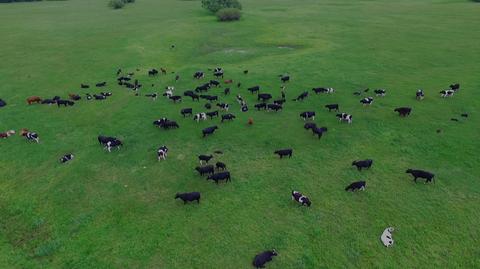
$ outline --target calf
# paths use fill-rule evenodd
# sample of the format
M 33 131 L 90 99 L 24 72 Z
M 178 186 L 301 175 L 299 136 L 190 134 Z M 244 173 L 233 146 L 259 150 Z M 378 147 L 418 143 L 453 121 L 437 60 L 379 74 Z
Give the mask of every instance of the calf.
M 224 114 L 226 115 L 222 115 L 221 117 L 221 121 L 223 124 L 224 120 L 232 120 L 236 118 L 233 114 Z
M 218 127 L 216 126 L 213 126 L 206 128 L 202 130 L 203 137 L 207 137 L 205 136 L 210 135 L 214 133 L 217 128 L 218 130 Z
M 205 165 L 207 166 L 200 167 L 196 167 L 195 170 L 198 171 L 201 176 L 204 176 L 206 174 L 213 174 L 214 172 L 214 166 L 212 165 Z
M 216 169 L 219 170 L 226 170 L 226 164 L 222 162 L 217 162 L 215 165 Z
M 377 95 L 375 96 L 379 96 L 384 97 L 386 94 L 386 90 L 384 89 L 378 89 L 374 90 L 374 93 Z
M 27 141 L 36 141 L 34 142 L 39 143 L 39 137 L 37 133 L 28 131 L 27 129 L 22 129 L 21 131 L 21 135 L 25 137 Z
M 293 153 L 293 150 L 291 149 L 281 149 L 283 150 L 278 150 L 273 153 L 278 155 L 281 159 L 285 156 L 289 156 L 289 158 L 291 158 Z
M 199 155 L 198 158 L 200 162 L 200 164 L 201 166 L 204 161 L 207 165 L 208 163 L 213 157 L 213 155 Z
M 292 200 L 293 200 L 299 203 L 303 206 L 311 207 L 311 202 L 307 196 L 305 196 L 301 193 L 297 191 L 292 191 Z
M 64 105 L 66 108 L 68 104 L 69 107 L 70 106 L 73 106 L 75 103 L 73 101 L 67 100 L 59 100 L 56 102 L 58 107 L 61 107 L 59 106 Z
M 72 154 L 67 154 L 65 155 L 58 160 L 62 163 L 65 163 L 70 161 L 74 159 L 74 155 Z
M 307 112 L 302 112 L 300 115 L 300 116 L 304 121 L 308 119 L 316 120 L 315 119 L 315 114 L 316 116 L 315 112 L 311 111 L 305 111 Z
M 192 115 L 193 111 L 192 108 L 185 108 L 181 110 L 181 113 L 185 119 L 186 115 Z
M 265 264 L 268 262 L 272 261 L 272 259 L 273 257 L 278 255 L 274 248 L 273 250 L 269 251 L 265 251 L 255 256 L 252 265 L 256 268 L 265 268 Z
M 226 171 L 225 172 L 221 172 L 211 175 L 207 177 L 207 180 L 214 180 L 217 185 L 219 181 L 223 180 L 227 181 L 225 182 L 231 181 L 230 172 Z
M 445 98 L 446 97 L 450 97 L 454 95 L 455 91 L 453 90 L 442 90 L 441 92 L 440 90 L 441 96 L 441 97 Z
M 198 122 L 201 121 L 206 120 L 207 118 L 207 117 L 206 113 L 202 112 L 203 113 L 198 113 L 194 115 L 193 119 Z
M 211 118 L 209 119 L 213 119 L 213 117 L 218 117 L 219 115 L 218 111 L 210 111 L 212 112 L 208 112 L 205 114 L 209 117 Z
M 260 88 L 260 86 L 254 86 L 247 89 L 249 91 L 253 94 L 254 93 L 259 92 Z
M 312 128 L 312 130 L 313 134 L 318 136 L 319 140 L 322 137 L 323 133 L 327 132 L 328 129 L 326 127 L 322 127 L 318 128 L 319 127 L 316 127 Z
M 369 159 L 365 159 L 367 160 L 357 160 L 352 162 L 352 166 L 356 166 L 359 171 L 360 171 L 364 168 L 369 170 L 373 163 L 373 160 Z
M 352 122 L 352 115 L 345 113 L 339 113 L 341 114 L 336 114 L 336 116 L 340 121 L 344 122 L 348 122 L 350 125 Z
M 360 104 L 361 102 L 364 106 L 368 105 L 371 105 L 373 103 L 373 99 L 372 97 L 369 97 L 365 98 L 361 100 L 360 99 Z
M 180 198 L 184 203 L 185 204 L 188 202 L 197 201 L 197 203 L 199 203 L 201 197 L 200 192 L 192 192 L 188 193 L 178 193 L 175 195 L 175 199 L 176 199 Z
M 337 104 L 328 104 L 324 106 L 329 109 L 329 111 L 330 113 L 332 109 L 333 110 L 338 111 L 339 109 L 339 105 Z
M 409 107 L 399 107 L 394 110 L 394 112 L 398 112 L 401 117 L 405 117 L 409 115 L 410 115 L 412 109 Z
M 366 181 L 357 181 L 352 183 L 345 188 L 345 191 L 353 191 L 360 190 L 364 191 L 366 187 Z
M 406 173 L 410 173 L 414 178 L 415 183 L 417 180 L 417 178 L 421 178 L 426 179 L 426 181 L 425 183 L 431 182 L 433 181 L 435 183 L 434 177 L 436 176 L 432 173 L 422 170 L 413 169 L 410 169 L 406 170 Z
M 168 151 L 168 148 L 165 146 L 161 146 L 157 151 L 157 157 L 158 161 L 163 160 L 161 159 L 166 160 L 167 155 Z

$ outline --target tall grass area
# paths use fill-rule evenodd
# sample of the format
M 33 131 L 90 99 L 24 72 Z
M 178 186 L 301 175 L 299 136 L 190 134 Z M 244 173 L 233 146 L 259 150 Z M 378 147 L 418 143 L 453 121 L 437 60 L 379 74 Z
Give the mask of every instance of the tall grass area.
M 251 268 L 252 258 L 262 250 L 274 248 L 280 253 L 267 268 L 478 268 L 480 264 L 478 245 L 480 218 L 480 169 L 478 165 L 480 99 L 479 5 L 470 1 L 450 0 L 361 1 L 349 0 L 242 0 L 242 20 L 232 23 L 220 23 L 196 1 L 142 0 L 118 12 L 106 6 L 106 1 L 70 0 L 0 5 L 0 97 L 9 104 L 0 110 L 0 130 L 28 128 L 40 134 L 41 144 L 31 144 L 16 136 L 0 141 L 0 268 Z M 114 85 L 116 69 L 136 72 L 145 86 L 141 95 L 174 85 L 179 93 L 200 84 L 192 79 L 192 72 L 218 66 L 226 70 L 225 80 L 230 78 L 244 85 L 221 100 L 231 104 L 236 121 L 222 124 L 214 135 L 202 140 L 201 129 L 214 124 L 181 118 L 180 108 L 188 107 L 204 112 L 204 102 L 174 104 L 161 97 L 155 102 Z M 113 95 L 104 102 L 83 100 L 68 108 L 25 104 L 27 96 L 66 97 L 68 93 L 97 93 L 102 90 L 80 90 L 80 83 L 94 84 L 106 80 Z M 259 84 L 263 91 L 280 97 L 279 74 L 291 74 L 284 112 L 272 113 L 252 111 L 255 98 L 245 88 Z M 197 155 L 222 150 L 221 160 L 229 166 L 233 182 L 217 185 L 198 176 L 193 168 L 198 165 Z M 308 110 L 317 111 L 316 123 L 330 130 L 320 141 L 304 130 L 298 113 Z M 364 87 L 388 89 L 387 97 L 376 99 L 372 107 L 363 108 L 352 92 Z M 126 147 L 111 153 L 102 150 L 95 138 L 100 134 L 122 138 Z M 425 169 L 436 173 L 436 184 L 413 183 L 406 168 Z M 342 111 L 355 115 L 353 125 L 342 124 L 322 106 L 339 102 Z M 303 102 L 289 101 L 305 90 L 322 86 L 335 87 L 336 94 L 311 96 Z M 176 192 L 201 191 L 202 203 L 187 205 L 173 199 Z M 152 121 L 163 116 L 179 121 L 179 130 L 162 131 L 152 127 Z M 289 199 L 292 188 L 307 194 L 313 202 L 310 208 L 299 207 Z M 379 240 L 384 227 L 395 226 L 395 245 L 387 250 Z M 349 165 L 355 159 L 374 158 L 374 168 L 360 173 Z M 441 99 L 438 92 L 454 82 L 461 82 L 462 89 L 453 98 Z M 367 180 L 367 191 L 347 194 L 343 188 L 354 180 Z M 272 151 L 286 147 L 294 148 L 294 158 L 279 160 Z M 234 98 L 237 93 L 247 98 L 251 111 L 242 114 Z M 413 108 L 412 116 L 400 119 L 392 109 L 407 105 Z M 165 144 L 170 150 L 167 161 L 157 162 L 156 149 Z M 168 76 L 147 77 L 148 68 L 167 67 Z M 77 157 L 69 165 L 60 165 L 57 159 L 70 151 Z M 426 99 L 418 103 L 413 95 L 418 88 L 425 89 Z M 471 117 L 458 123 L 449 121 L 465 111 Z M 171 71 L 181 75 L 177 84 Z M 249 117 L 255 121 L 251 127 L 246 124 Z M 211 93 L 222 95 L 220 88 Z

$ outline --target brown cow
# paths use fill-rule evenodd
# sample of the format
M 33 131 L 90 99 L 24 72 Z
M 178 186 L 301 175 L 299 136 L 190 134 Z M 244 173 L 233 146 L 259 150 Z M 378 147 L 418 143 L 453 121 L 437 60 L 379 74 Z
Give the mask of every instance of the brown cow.
M 37 96 L 33 96 L 28 98 L 27 97 L 27 102 L 30 106 L 33 103 L 39 103 L 43 100 L 39 97 Z
M 2 139 L 6 138 L 10 137 L 10 136 L 15 134 L 15 131 L 14 130 L 10 130 L 3 133 L 0 133 L 0 138 L 4 138 Z
M 233 83 L 233 80 L 231 79 L 227 80 L 224 81 L 225 84 L 229 84 Z

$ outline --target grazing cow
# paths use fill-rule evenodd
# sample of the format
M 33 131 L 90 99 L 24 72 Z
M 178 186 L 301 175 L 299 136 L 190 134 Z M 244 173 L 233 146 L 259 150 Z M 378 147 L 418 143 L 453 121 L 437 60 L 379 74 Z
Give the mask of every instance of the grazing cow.
M 208 165 L 208 163 L 213 157 L 213 155 L 199 155 L 198 158 L 200 162 L 200 164 L 201 166 L 204 161 L 206 165 L 207 163 Z
M 433 181 L 435 183 L 434 177 L 436 176 L 432 173 L 422 170 L 413 169 L 410 169 L 406 170 L 406 173 L 410 173 L 414 178 L 415 183 L 417 180 L 417 178 L 421 178 L 426 179 L 426 181 L 425 183 L 431 182 Z
M 162 125 L 160 126 L 164 128 L 164 129 L 179 128 L 179 126 L 177 122 L 176 121 L 172 121 L 168 120 Z
M 364 106 L 368 105 L 371 105 L 373 103 L 373 99 L 372 97 L 369 97 L 365 98 L 361 100 L 360 99 L 360 104 L 361 102 Z
M 286 75 L 281 75 L 280 78 L 282 83 L 285 83 L 290 81 L 290 76 Z
M 461 114 L 462 117 L 468 118 L 468 114 L 466 113 Z
M 386 94 L 386 90 L 384 89 L 378 89 L 374 90 L 374 93 L 377 95 L 375 96 L 379 96 L 384 97 Z
M 202 112 L 200 113 L 198 113 L 194 115 L 193 119 L 198 122 L 201 121 L 206 120 L 207 118 L 207 117 L 206 113 Z
M 345 188 L 345 191 L 353 191 L 360 190 L 364 191 L 366 187 L 366 181 L 357 181 L 352 183 Z
M 83 89 L 91 88 L 90 87 L 90 86 L 86 84 L 82 84 L 79 86 Z
M 353 116 L 349 114 L 345 113 L 339 113 L 341 114 L 336 114 L 336 116 L 339 120 L 340 121 L 344 122 L 348 122 L 349 124 L 353 122 L 352 121 Z
M 216 101 L 218 101 L 218 96 L 212 96 L 208 95 L 204 97 L 206 98 L 204 99 L 206 99 L 211 102 Z
M 422 89 L 418 89 L 416 92 L 416 98 L 417 100 L 421 100 L 424 99 L 424 93 Z
M 313 134 L 318 136 L 319 140 L 322 137 L 323 133 L 327 132 L 329 130 L 325 127 L 323 127 L 317 128 L 319 127 L 316 127 L 312 128 L 312 130 Z
M 41 104 L 47 104 L 49 105 L 57 103 L 55 100 L 49 99 L 45 99 L 41 101 Z
M 399 107 L 394 110 L 394 112 L 398 112 L 401 117 L 405 117 L 409 115 L 410 115 L 412 109 L 409 107 Z
M 224 91 L 224 95 L 229 95 L 230 93 L 230 88 L 225 88 Z
M 57 101 L 61 99 L 61 97 L 59 96 L 54 96 L 52 99 L 52 100 Z
M 148 76 L 154 76 L 158 75 L 159 71 L 158 73 L 158 70 L 154 69 L 148 71 Z
M 186 91 L 184 91 L 183 95 L 186 96 L 190 96 L 196 93 L 192 92 L 194 91 L 188 90 Z
M 273 257 L 278 255 L 275 249 L 274 249 L 270 251 L 265 251 L 255 256 L 252 265 L 256 268 L 265 268 L 265 264 L 268 262 L 272 261 L 272 259 Z
M 357 160 L 352 162 L 352 166 L 356 166 L 359 171 L 360 171 L 364 168 L 369 170 L 373 163 L 373 160 L 371 159 L 367 159 L 365 160 Z
M 100 134 L 97 138 L 99 143 L 100 144 L 104 146 L 105 146 L 107 142 L 118 140 L 114 137 L 109 137 L 101 135 Z
M 289 156 L 289 158 L 291 158 L 293 153 L 293 150 L 291 149 L 280 149 L 282 150 L 277 150 L 273 153 L 278 155 L 281 159 L 285 156 Z
M 56 102 L 58 107 L 61 107 L 59 106 L 64 105 L 66 108 L 68 104 L 69 107 L 70 106 L 73 106 L 75 103 L 73 101 L 67 100 L 59 100 Z
M 31 142 L 32 141 L 36 141 L 34 142 L 39 143 L 39 137 L 37 133 L 28 131 L 27 129 L 22 129 L 21 131 L 21 135 L 25 137 L 27 141 Z
M 243 72 L 245 75 L 248 74 L 249 70 L 244 70 Z
M 236 118 L 234 115 L 229 113 L 230 114 L 225 114 L 221 116 L 221 121 L 223 124 L 224 120 L 232 120 Z
M 317 94 L 321 93 L 325 93 L 329 94 L 335 92 L 335 89 L 333 88 L 328 88 L 321 87 L 317 88 L 312 88 L 312 91 L 316 93 Z
M 265 102 L 272 98 L 272 95 L 267 93 L 260 93 L 262 94 L 258 94 L 258 96 L 257 100 L 262 100 L 262 102 Z
M 209 86 L 218 87 L 220 86 L 220 82 L 215 80 L 210 80 L 209 84 L 211 85 Z
M 0 134 L 0 138 L 4 139 L 9 137 L 15 134 L 16 132 L 13 130 L 8 130 L 8 131 L 1 133 Z
M 383 232 L 380 238 L 382 243 L 383 243 L 385 247 L 389 247 L 393 245 L 394 241 L 392 237 L 392 233 L 394 230 L 394 228 L 392 227 L 387 227 Z
M 231 179 L 230 172 L 226 171 L 222 172 L 220 172 L 209 176 L 208 175 L 207 180 L 214 180 L 217 185 L 220 180 L 225 180 L 226 182 L 231 181 Z
M 300 116 L 304 121 L 308 119 L 316 120 L 315 119 L 315 114 L 316 116 L 315 112 L 311 111 L 305 111 L 307 112 L 302 112 L 300 115 Z
M 80 96 L 76 94 L 70 94 L 72 93 L 68 94 L 70 98 L 71 99 L 75 101 L 77 101 L 81 99 L 81 97 Z
M 102 83 L 98 83 L 97 82 L 96 87 L 105 87 L 107 83 L 105 82 L 100 82 Z
M 264 109 L 264 111 L 267 107 L 267 104 L 265 103 L 258 103 L 260 104 L 255 104 L 254 107 L 258 110 Z
M 161 159 L 166 160 L 166 159 L 168 152 L 168 148 L 165 146 L 161 146 L 157 151 L 157 157 L 158 161 L 163 160 Z
M 453 84 L 449 86 L 451 90 L 455 91 L 455 92 L 460 89 L 460 84 L 458 83 L 454 83 L 456 84 Z
M 259 92 L 260 88 L 260 86 L 254 86 L 247 89 L 247 90 L 251 92 L 252 94 L 256 92 Z
M 362 95 L 360 94 L 362 93 L 357 91 L 352 94 L 357 96 L 360 95 Z
M 205 165 L 207 166 L 200 167 L 196 167 L 195 170 L 199 172 L 200 175 L 202 176 L 206 174 L 213 174 L 214 172 L 214 166 L 212 165 Z
M 94 94 L 93 97 L 94 95 L 95 100 L 105 100 L 107 97 L 104 95 L 98 95 Z
M 441 92 L 440 90 L 441 96 L 441 97 L 445 98 L 446 97 L 450 97 L 454 95 L 455 91 L 453 90 L 442 90 Z
M 311 207 L 311 202 L 307 196 L 305 196 L 301 193 L 297 191 L 292 190 L 292 200 L 293 200 L 299 203 L 303 206 Z
M 307 98 L 309 93 L 306 91 L 304 92 L 297 97 L 298 98 L 293 99 L 293 101 L 302 101 L 306 98 Z
M 287 101 L 284 99 L 278 99 L 280 100 L 275 100 L 274 99 L 273 104 L 282 105 Z
M 224 80 L 224 83 L 227 84 L 232 84 L 234 81 L 231 79 L 227 80 Z
M 209 119 L 213 119 L 213 117 L 218 117 L 219 115 L 218 111 L 210 111 L 212 112 L 208 112 L 205 114 L 209 117 L 211 118 Z
M 201 195 L 200 192 L 191 192 L 189 193 L 178 193 L 175 195 L 175 199 L 176 199 L 180 198 L 184 203 L 185 204 L 188 202 L 197 201 L 197 203 L 201 203 L 200 202 Z
M 123 145 L 123 144 L 120 140 L 117 139 L 109 141 L 106 143 L 105 149 L 106 148 L 110 153 L 112 148 L 121 148 L 119 147 Z
M 205 136 L 210 135 L 214 133 L 217 128 L 218 130 L 218 127 L 216 126 L 213 126 L 206 128 L 202 130 L 203 137 L 207 137 Z
M 181 110 L 181 113 L 185 119 L 186 115 L 192 115 L 193 111 L 192 108 L 185 108 Z
M 204 73 L 205 72 L 200 71 L 196 71 L 198 72 L 195 72 L 193 76 L 195 80 L 196 79 L 201 79 L 205 76 Z
M 328 104 L 324 106 L 329 109 L 329 112 L 331 112 L 331 110 L 339 111 L 339 105 L 337 104 Z
M 65 163 L 70 161 L 74 159 L 74 155 L 72 154 L 67 154 L 65 155 L 58 160 L 62 163 Z
M 189 96 L 192 98 L 192 101 L 196 101 L 194 100 L 201 101 L 198 99 L 200 99 L 199 95 L 195 94 L 193 94 Z
M 281 105 L 273 104 L 268 104 L 267 107 L 269 111 L 272 111 L 273 110 L 277 112 L 280 110 L 284 109 L 283 108 Z
M 229 109 L 229 105 L 225 103 L 218 103 L 215 105 L 221 109 L 221 110 L 228 111 Z
M 155 120 L 153 123 L 153 125 L 158 126 L 156 127 L 161 127 L 169 120 L 166 118 L 160 118 L 162 119 Z
M 157 99 L 158 95 L 157 93 L 150 93 L 152 94 L 147 94 L 144 96 L 149 97 L 153 98 L 151 99 L 155 101 Z
M 313 129 L 312 130 L 317 127 L 315 123 L 305 123 L 304 125 L 304 129 L 307 130 Z
M 210 83 L 205 83 L 207 84 L 204 84 L 195 88 L 196 93 L 197 92 L 201 92 L 205 91 L 205 92 L 209 90 L 211 86 Z
M 226 170 L 226 164 L 222 162 L 217 162 L 215 165 L 216 169 L 219 170 Z
M 36 96 L 32 96 L 32 97 L 27 98 L 27 102 L 29 106 L 30 105 L 33 103 L 41 103 L 42 99 L 40 97 Z
M 175 104 L 177 101 L 181 102 L 182 100 L 181 96 L 174 96 L 176 95 L 169 97 L 169 99 L 173 101 Z

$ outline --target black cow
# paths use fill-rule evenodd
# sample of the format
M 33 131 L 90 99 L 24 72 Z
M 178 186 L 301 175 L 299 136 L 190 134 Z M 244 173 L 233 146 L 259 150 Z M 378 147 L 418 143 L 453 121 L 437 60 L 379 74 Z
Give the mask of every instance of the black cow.
M 220 82 L 215 80 L 210 80 L 209 84 L 211 85 L 209 86 L 219 87 L 220 86 Z
M 200 160 L 200 164 L 202 164 L 202 162 L 208 163 L 210 160 L 211 159 L 213 158 L 213 155 L 199 155 L 198 158 Z
M 280 156 L 280 158 L 283 158 L 285 156 L 289 156 L 289 158 L 291 158 L 293 153 L 293 150 L 291 149 L 280 149 L 282 150 L 278 150 L 273 153 L 276 154 Z
M 74 159 L 74 155 L 72 154 L 67 154 L 63 156 L 62 156 L 59 161 L 62 163 L 65 163 L 70 161 Z
M 281 78 L 282 83 L 286 83 L 286 82 L 290 81 L 290 76 L 286 75 L 281 75 L 280 78 L 281 76 L 280 80 Z
M 69 96 L 72 100 L 77 101 L 81 100 L 81 97 L 79 95 L 75 94 L 69 94 Z
M 453 84 L 449 86 L 451 90 L 452 90 L 456 91 L 460 89 L 460 84 L 458 83 L 454 83 L 456 84 Z
M 267 93 L 260 93 L 262 94 L 258 94 L 258 96 L 257 100 L 263 100 L 261 101 L 265 102 L 272 98 L 272 95 Z
M 41 101 L 41 104 L 49 104 L 49 105 L 57 103 L 55 102 L 57 101 L 50 99 L 45 99 Z
M 96 87 L 105 87 L 107 83 L 105 82 L 100 82 L 102 83 L 98 83 L 97 82 Z
M 307 98 L 309 93 L 306 91 L 304 92 L 297 97 L 298 98 L 293 99 L 293 101 L 302 101 L 306 98 Z
M 150 70 L 148 72 L 149 77 L 150 76 L 154 76 L 158 75 L 159 71 L 158 73 L 158 70 L 154 69 Z
M 329 112 L 331 112 L 331 110 L 339 111 L 339 105 L 337 104 L 328 104 L 324 106 L 329 109 Z
M 217 128 L 218 130 L 218 127 L 216 126 L 213 126 L 206 128 L 202 130 L 203 137 L 207 137 L 205 136 L 210 135 L 214 133 Z
M 197 201 L 197 203 L 201 203 L 200 202 L 201 195 L 200 192 L 191 192 L 189 193 L 178 193 L 175 195 L 175 199 L 176 199 L 180 198 L 184 203 L 185 204 L 188 202 Z
M 220 180 L 225 180 L 226 182 L 231 181 L 230 172 L 227 171 L 221 172 L 208 176 L 207 179 L 208 180 L 214 180 L 217 185 Z
M 356 166 L 359 171 L 361 171 L 363 168 L 368 169 L 372 166 L 373 162 L 373 160 L 371 159 L 367 159 L 365 160 L 357 160 L 352 162 L 352 166 Z
M 313 129 L 317 127 L 315 123 L 308 122 L 310 123 L 305 123 L 304 125 L 304 129 L 308 130 Z
M 207 83 L 205 84 L 204 84 L 195 88 L 195 91 L 198 92 L 208 91 L 210 89 L 210 85 L 211 84 Z
M 226 164 L 222 162 L 217 162 L 215 165 L 216 169 L 219 170 L 225 170 L 226 168 Z
M 305 196 L 301 193 L 293 190 L 292 193 L 292 200 L 293 200 L 299 203 L 303 206 L 311 207 L 311 202 L 307 196 Z
M 97 139 L 98 139 L 99 144 L 104 145 L 104 147 L 107 143 L 108 142 L 118 140 L 114 137 L 109 137 L 101 135 L 99 135 Z
M 67 100 L 59 100 L 56 102 L 58 107 L 60 107 L 60 105 L 65 105 L 63 106 L 67 107 L 67 105 L 69 106 L 73 106 L 75 103 L 73 101 Z
M 211 118 L 209 119 L 213 119 L 213 117 L 218 117 L 219 115 L 218 111 L 210 111 L 212 112 L 208 112 L 205 114 L 209 117 Z
M 2 99 L 0 99 L 0 107 L 2 107 L 6 106 L 6 102 Z
M 267 107 L 267 104 L 265 103 L 257 103 L 259 104 L 255 104 L 254 107 L 258 110 L 264 109 L 264 111 Z
M 182 100 L 181 96 L 175 95 L 174 96 L 170 96 L 169 99 L 171 100 L 175 103 L 178 101 L 182 102 L 180 101 Z
M 319 140 L 322 137 L 323 133 L 327 132 L 329 130 L 325 127 L 323 127 L 317 128 L 319 127 L 316 127 L 312 128 L 312 130 L 313 134 L 318 136 Z
M 316 113 L 312 111 L 305 111 L 300 114 L 300 116 L 304 121 L 308 119 L 310 119 L 314 120 L 315 118 Z
M 164 129 L 179 128 L 179 126 L 177 122 L 176 121 L 172 121 L 168 120 L 167 121 L 163 123 L 164 124 L 160 126 L 164 128 Z
M 258 92 L 259 92 L 260 88 L 260 86 L 256 85 L 258 86 L 254 86 L 247 89 L 249 91 L 253 94 L 253 93 Z
M 417 180 L 417 178 L 421 178 L 426 179 L 426 182 L 424 183 L 432 182 L 432 180 L 435 184 L 434 176 L 435 178 L 435 175 L 429 172 L 422 170 L 413 169 L 410 169 L 406 170 L 406 173 L 410 173 L 414 178 L 415 183 Z
M 202 176 L 206 174 L 213 174 L 214 172 L 214 166 L 212 165 L 205 165 L 207 166 L 200 167 L 196 167 L 195 170 L 199 172 L 200 175 Z
M 224 91 L 225 96 L 226 95 L 230 94 L 230 88 L 225 88 Z
M 268 104 L 267 106 L 268 110 L 271 110 L 269 111 L 273 110 L 277 112 L 280 110 L 284 109 L 283 108 L 281 105 L 273 104 Z
M 345 188 L 345 191 L 353 191 L 360 190 L 364 191 L 366 187 L 366 181 L 357 181 L 352 183 Z
M 273 250 L 269 251 L 265 251 L 255 256 L 252 265 L 256 268 L 265 268 L 265 264 L 268 262 L 272 261 L 273 256 L 277 256 L 277 253 L 274 248 Z
M 181 110 L 181 115 L 182 113 L 183 117 L 186 117 L 186 115 L 192 115 L 193 111 L 192 108 L 185 108 Z
M 273 103 L 278 105 L 282 105 L 287 101 L 284 99 L 277 99 L 279 100 L 274 100 Z
M 225 114 L 221 116 L 221 121 L 223 124 L 224 120 L 232 120 L 236 118 L 235 115 L 228 113 L 230 114 Z
M 82 84 L 79 86 L 83 89 L 90 88 L 90 86 L 86 84 Z
M 107 97 L 104 95 L 97 95 L 95 94 L 93 95 L 96 100 L 105 100 Z
M 409 115 L 410 115 L 412 109 L 409 107 L 401 107 L 394 109 L 394 112 L 398 112 L 401 117 L 405 117 Z

